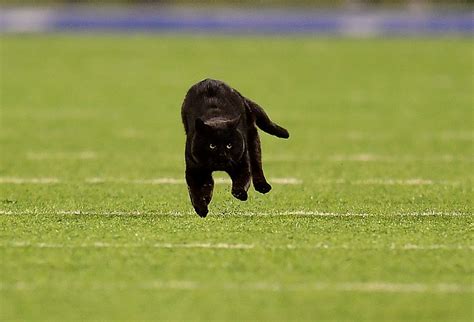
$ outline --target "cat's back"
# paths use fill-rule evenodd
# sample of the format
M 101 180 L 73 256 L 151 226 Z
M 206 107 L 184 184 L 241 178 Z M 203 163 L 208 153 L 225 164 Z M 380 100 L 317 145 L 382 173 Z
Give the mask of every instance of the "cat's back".
M 205 120 L 215 117 L 227 118 L 232 119 L 244 113 L 245 109 L 241 101 L 240 97 L 232 88 L 222 81 L 208 78 L 201 81 L 193 85 L 188 91 L 184 100 L 181 113 L 186 132 L 193 129 L 195 120 L 198 118 Z

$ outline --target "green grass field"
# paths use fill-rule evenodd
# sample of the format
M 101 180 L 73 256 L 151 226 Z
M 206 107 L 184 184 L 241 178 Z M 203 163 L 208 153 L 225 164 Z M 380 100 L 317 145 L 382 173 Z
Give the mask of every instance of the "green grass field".
M 473 286 L 472 197 L 473 159 L 473 47 L 470 39 L 371 39 L 251 38 L 148 36 L 25 35 L 1 37 L 0 320 L 131 320 L 259 320 L 263 321 L 342 320 L 473 320 Z M 265 197 L 251 190 L 248 202 L 242 203 L 231 197 L 229 183 L 217 185 L 209 216 L 203 220 L 193 213 L 183 181 L 184 132 L 180 120 L 180 108 L 185 92 L 194 83 L 206 77 L 222 79 L 262 105 L 274 120 L 289 129 L 292 137 L 287 142 L 262 134 L 264 169 L 274 189 Z

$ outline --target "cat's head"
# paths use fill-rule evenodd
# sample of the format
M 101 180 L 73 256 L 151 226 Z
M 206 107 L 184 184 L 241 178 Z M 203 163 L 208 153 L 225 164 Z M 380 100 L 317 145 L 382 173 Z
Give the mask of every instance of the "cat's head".
M 191 151 L 194 158 L 200 163 L 202 163 L 216 170 L 224 170 L 231 166 L 236 164 L 243 156 L 245 149 L 245 143 L 244 138 L 238 128 L 240 117 L 231 120 L 219 118 L 215 118 L 205 121 L 196 118 L 195 125 L 195 135 L 192 142 Z

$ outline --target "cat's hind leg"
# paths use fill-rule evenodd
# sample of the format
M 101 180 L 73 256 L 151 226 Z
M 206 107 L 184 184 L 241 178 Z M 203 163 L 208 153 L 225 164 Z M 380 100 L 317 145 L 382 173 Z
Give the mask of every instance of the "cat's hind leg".
M 251 179 L 250 164 L 247 156 L 235 168 L 228 172 L 232 180 L 232 190 L 231 192 L 234 197 L 242 201 L 246 201 L 248 198 L 247 192 L 249 188 Z
M 197 214 L 201 217 L 206 217 L 208 213 L 208 206 L 211 201 L 213 192 L 214 183 L 211 172 L 203 170 L 197 169 L 186 169 L 186 180 L 191 201 L 194 208 Z
M 264 175 L 261 158 L 261 146 L 259 137 L 256 126 L 251 126 L 248 131 L 248 144 L 250 161 L 252 178 L 253 183 L 255 190 L 261 193 L 266 193 L 270 191 L 272 187 L 267 181 Z

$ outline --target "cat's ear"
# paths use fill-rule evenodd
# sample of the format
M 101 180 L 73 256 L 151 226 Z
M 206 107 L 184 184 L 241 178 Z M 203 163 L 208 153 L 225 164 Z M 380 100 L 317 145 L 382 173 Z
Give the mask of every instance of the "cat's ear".
M 197 132 L 199 132 L 204 133 L 209 131 L 210 130 L 210 126 L 205 124 L 203 120 L 199 118 L 198 117 L 195 121 L 195 127 Z

